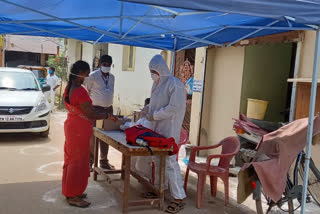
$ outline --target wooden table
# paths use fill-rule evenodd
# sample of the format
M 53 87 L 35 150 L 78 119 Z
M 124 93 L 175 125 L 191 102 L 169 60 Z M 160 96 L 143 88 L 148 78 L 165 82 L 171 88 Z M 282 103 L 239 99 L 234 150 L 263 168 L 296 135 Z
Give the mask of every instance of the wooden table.
M 164 189 L 166 156 L 173 150 L 171 149 L 166 149 L 152 148 L 153 152 L 155 156 L 160 156 L 160 170 L 159 179 L 160 181 L 159 188 L 156 188 L 145 179 L 133 171 L 131 169 L 131 156 L 151 156 L 151 155 L 147 148 L 128 145 L 126 141 L 125 133 L 120 131 L 105 131 L 97 128 L 93 128 L 93 133 L 95 137 L 94 154 L 94 179 L 96 182 L 98 174 L 103 176 L 107 181 L 111 183 L 111 180 L 108 174 L 121 174 L 121 178 L 124 182 L 124 189 L 122 195 L 123 203 L 122 212 L 127 214 L 129 206 L 133 206 L 150 205 L 158 204 L 160 210 L 163 210 L 164 204 Z M 121 170 L 104 170 L 98 167 L 98 152 L 100 147 L 98 143 L 105 143 L 111 146 L 117 150 L 122 153 L 122 165 Z M 156 192 L 159 198 L 153 199 L 148 199 L 129 201 L 130 175 L 134 177 L 141 183 L 145 185 Z

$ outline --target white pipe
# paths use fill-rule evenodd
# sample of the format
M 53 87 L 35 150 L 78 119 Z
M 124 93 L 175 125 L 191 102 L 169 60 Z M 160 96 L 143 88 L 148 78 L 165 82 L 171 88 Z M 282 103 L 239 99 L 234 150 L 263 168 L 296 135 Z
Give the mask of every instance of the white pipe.
M 306 153 L 304 175 L 303 190 L 302 201 L 301 210 L 301 214 L 305 214 L 306 199 L 307 193 L 309 170 L 310 159 L 311 155 L 311 151 L 313 132 L 314 116 L 315 110 L 316 96 L 317 88 L 317 84 L 319 68 L 320 45 L 320 31 L 318 28 L 316 35 L 316 40 L 314 58 L 313 72 L 312 81 L 311 94 L 310 101 L 309 118 L 308 131 L 307 140 Z
M 294 119 L 295 106 L 296 98 L 296 88 L 297 82 L 293 82 L 292 89 L 291 100 L 290 109 L 289 122 L 292 122 Z M 297 45 L 295 61 L 294 74 L 293 78 L 296 79 L 298 76 L 300 62 L 301 46 L 301 42 L 298 42 Z

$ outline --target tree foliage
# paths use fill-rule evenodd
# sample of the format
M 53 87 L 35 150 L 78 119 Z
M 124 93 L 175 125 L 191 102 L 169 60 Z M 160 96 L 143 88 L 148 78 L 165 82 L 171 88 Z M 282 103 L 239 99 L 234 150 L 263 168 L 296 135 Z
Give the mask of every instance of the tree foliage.
M 62 81 L 67 81 L 68 76 L 67 67 L 67 57 L 64 56 L 64 54 L 59 55 L 61 56 L 54 55 L 56 56 L 49 56 L 47 63 L 48 66 L 55 68 L 55 72 L 58 77 L 61 78 Z

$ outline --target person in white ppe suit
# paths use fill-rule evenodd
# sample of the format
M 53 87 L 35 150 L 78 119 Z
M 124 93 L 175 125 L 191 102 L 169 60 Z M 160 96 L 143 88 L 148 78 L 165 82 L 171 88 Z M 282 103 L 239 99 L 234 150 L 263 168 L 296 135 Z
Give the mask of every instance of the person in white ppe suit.
M 50 66 L 49 73 L 46 79 L 47 79 L 47 84 L 50 85 L 51 88 L 50 93 L 50 110 L 52 111 L 54 109 L 54 105 L 56 89 L 60 87 L 60 80 L 55 74 L 55 68 L 51 67 Z
M 171 74 L 167 65 L 161 55 L 155 55 L 151 60 L 149 64 L 149 69 L 151 73 L 151 77 L 154 82 L 152 87 L 152 91 L 146 117 L 151 123 L 150 128 L 168 138 L 173 137 L 176 143 L 179 142 L 182 125 L 185 114 L 186 104 L 186 95 L 184 86 L 182 82 Z M 179 164 L 176 160 L 176 155 L 168 156 L 166 160 L 166 182 L 169 186 L 170 193 L 173 199 L 169 204 L 166 211 L 172 213 L 176 213 L 183 209 L 185 204 L 184 204 L 183 200 L 186 196 L 183 186 Z M 159 174 L 159 159 L 155 157 L 156 174 Z M 158 176 L 156 176 L 155 185 L 159 184 Z

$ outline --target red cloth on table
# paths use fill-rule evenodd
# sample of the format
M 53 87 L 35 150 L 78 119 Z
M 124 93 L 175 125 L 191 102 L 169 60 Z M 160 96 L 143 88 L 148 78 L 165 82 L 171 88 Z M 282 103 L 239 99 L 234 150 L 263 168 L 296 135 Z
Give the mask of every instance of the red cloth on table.
M 65 137 L 64 154 L 63 179 L 62 180 L 62 193 L 67 197 L 71 197 L 78 196 L 84 193 L 88 183 L 88 179 L 90 176 L 89 162 L 90 160 L 90 139 L 92 134 L 93 126 L 93 121 L 87 118 L 80 108 L 80 104 L 86 102 L 90 102 L 92 105 L 92 102 L 85 88 L 81 86 L 73 91 L 69 96 L 70 104 L 65 101 L 65 105 L 68 111 L 68 115 L 67 119 L 64 124 Z M 65 96 L 67 95 L 67 91 L 64 92 Z
M 140 146 L 136 143 L 136 139 L 139 138 L 143 139 L 148 145 L 148 147 L 153 147 L 157 148 L 168 149 L 172 148 L 174 150 L 168 154 L 170 155 L 174 155 L 178 153 L 178 147 L 176 143 L 175 142 L 174 138 L 166 138 L 152 130 L 145 127 L 141 125 L 137 125 L 126 129 L 125 131 L 126 137 L 127 142 L 132 145 L 136 146 Z

